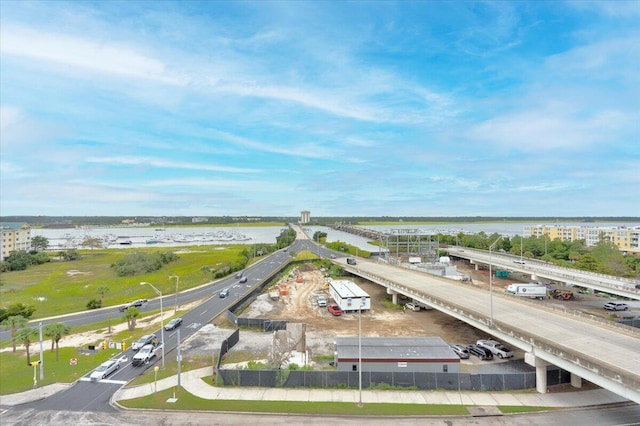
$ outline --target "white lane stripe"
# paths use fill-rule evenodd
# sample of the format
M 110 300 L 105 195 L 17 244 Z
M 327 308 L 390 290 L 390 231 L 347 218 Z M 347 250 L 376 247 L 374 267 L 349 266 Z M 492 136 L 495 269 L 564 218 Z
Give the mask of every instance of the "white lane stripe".
M 104 379 L 96 381 L 100 383 L 115 384 L 126 384 L 127 382 L 128 381 L 116 380 L 107 379 Z M 83 377 L 78 380 L 80 381 L 84 381 L 88 382 L 93 381 L 89 378 L 87 377 Z

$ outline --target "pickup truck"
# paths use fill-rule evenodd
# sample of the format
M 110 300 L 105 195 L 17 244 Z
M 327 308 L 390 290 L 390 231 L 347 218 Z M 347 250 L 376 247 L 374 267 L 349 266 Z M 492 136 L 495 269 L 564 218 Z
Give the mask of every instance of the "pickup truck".
M 485 348 L 491 351 L 492 354 L 498 356 L 499 359 L 514 357 L 513 351 L 496 341 L 492 340 L 477 340 L 477 345 Z
M 161 343 L 155 345 L 153 344 L 148 344 L 142 347 L 134 356 L 132 360 L 132 364 L 135 368 L 135 366 L 140 366 L 144 364 L 148 364 L 151 360 L 153 358 L 161 354 L 162 347 Z

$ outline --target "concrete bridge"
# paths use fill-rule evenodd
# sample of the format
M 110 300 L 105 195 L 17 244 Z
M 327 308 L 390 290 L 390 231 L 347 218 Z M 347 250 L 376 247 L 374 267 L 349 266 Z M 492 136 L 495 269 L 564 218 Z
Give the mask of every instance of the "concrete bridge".
M 525 351 L 525 361 L 536 368 L 536 389 L 542 393 L 547 392 L 546 369 L 550 363 L 570 372 L 572 385 L 580 388 L 584 379 L 640 404 L 640 330 L 588 315 L 545 307 L 533 300 L 510 297 L 476 288 L 470 285 L 412 270 L 377 262 L 358 259 L 356 265 L 349 265 L 343 257 L 336 260 L 346 271 L 386 287 L 397 304 L 397 294 L 404 294 L 467 323 L 508 344 Z
M 447 250 L 450 256 L 469 260 L 472 264 L 481 265 L 492 265 L 493 270 L 502 269 L 524 273 L 530 275 L 532 280 L 543 278 L 553 281 L 584 287 L 637 300 L 640 300 L 640 281 L 608 275 L 562 267 L 540 261 L 498 252 L 489 253 L 488 251 L 459 247 L 449 247 Z

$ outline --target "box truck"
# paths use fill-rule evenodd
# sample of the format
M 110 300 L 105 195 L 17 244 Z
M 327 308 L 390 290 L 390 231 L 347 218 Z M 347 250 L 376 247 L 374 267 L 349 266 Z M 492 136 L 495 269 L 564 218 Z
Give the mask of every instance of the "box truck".
M 535 298 L 540 300 L 544 299 L 547 295 L 547 290 L 546 286 L 541 285 L 533 283 L 511 283 L 504 292 L 507 294 L 524 297 Z

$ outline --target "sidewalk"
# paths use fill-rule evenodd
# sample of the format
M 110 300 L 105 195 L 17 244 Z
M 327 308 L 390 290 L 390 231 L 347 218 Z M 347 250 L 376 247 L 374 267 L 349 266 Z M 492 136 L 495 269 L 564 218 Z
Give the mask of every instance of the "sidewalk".
M 482 392 L 466 391 L 461 392 L 445 391 L 405 391 L 369 390 L 362 390 L 362 403 L 423 404 L 443 404 L 485 407 L 492 406 L 531 406 L 565 408 L 630 402 L 625 399 L 604 389 L 550 393 L 545 394 L 535 393 Z M 332 389 L 271 388 L 241 387 L 215 387 L 201 379 L 211 375 L 212 367 L 205 367 L 200 369 L 188 371 L 181 374 L 181 386 L 188 392 L 202 399 L 231 400 L 292 401 L 317 401 L 357 403 L 359 399 L 358 390 Z M 160 391 L 177 387 L 177 375 L 131 388 L 121 388 L 111 397 L 113 402 L 141 397 L 153 394 L 155 390 Z M 20 393 L 0 396 L 0 405 L 12 406 L 43 399 L 67 388 L 71 384 L 53 384 Z
M 533 393 L 476 392 L 470 391 L 459 392 L 445 391 L 410 391 L 362 390 L 362 403 L 429 404 L 480 406 L 507 406 L 570 407 L 578 407 L 627 402 L 629 401 L 604 389 L 543 394 Z M 181 386 L 188 392 L 202 399 L 231 400 L 295 401 L 321 401 L 358 403 L 359 394 L 357 390 L 308 389 L 239 387 L 213 387 L 200 378 L 211 376 L 212 366 L 199 369 L 189 371 L 181 375 Z M 141 397 L 152 394 L 156 384 L 150 383 L 131 388 L 122 388 L 113 395 L 112 402 Z M 177 375 L 157 381 L 157 391 L 177 387 Z

